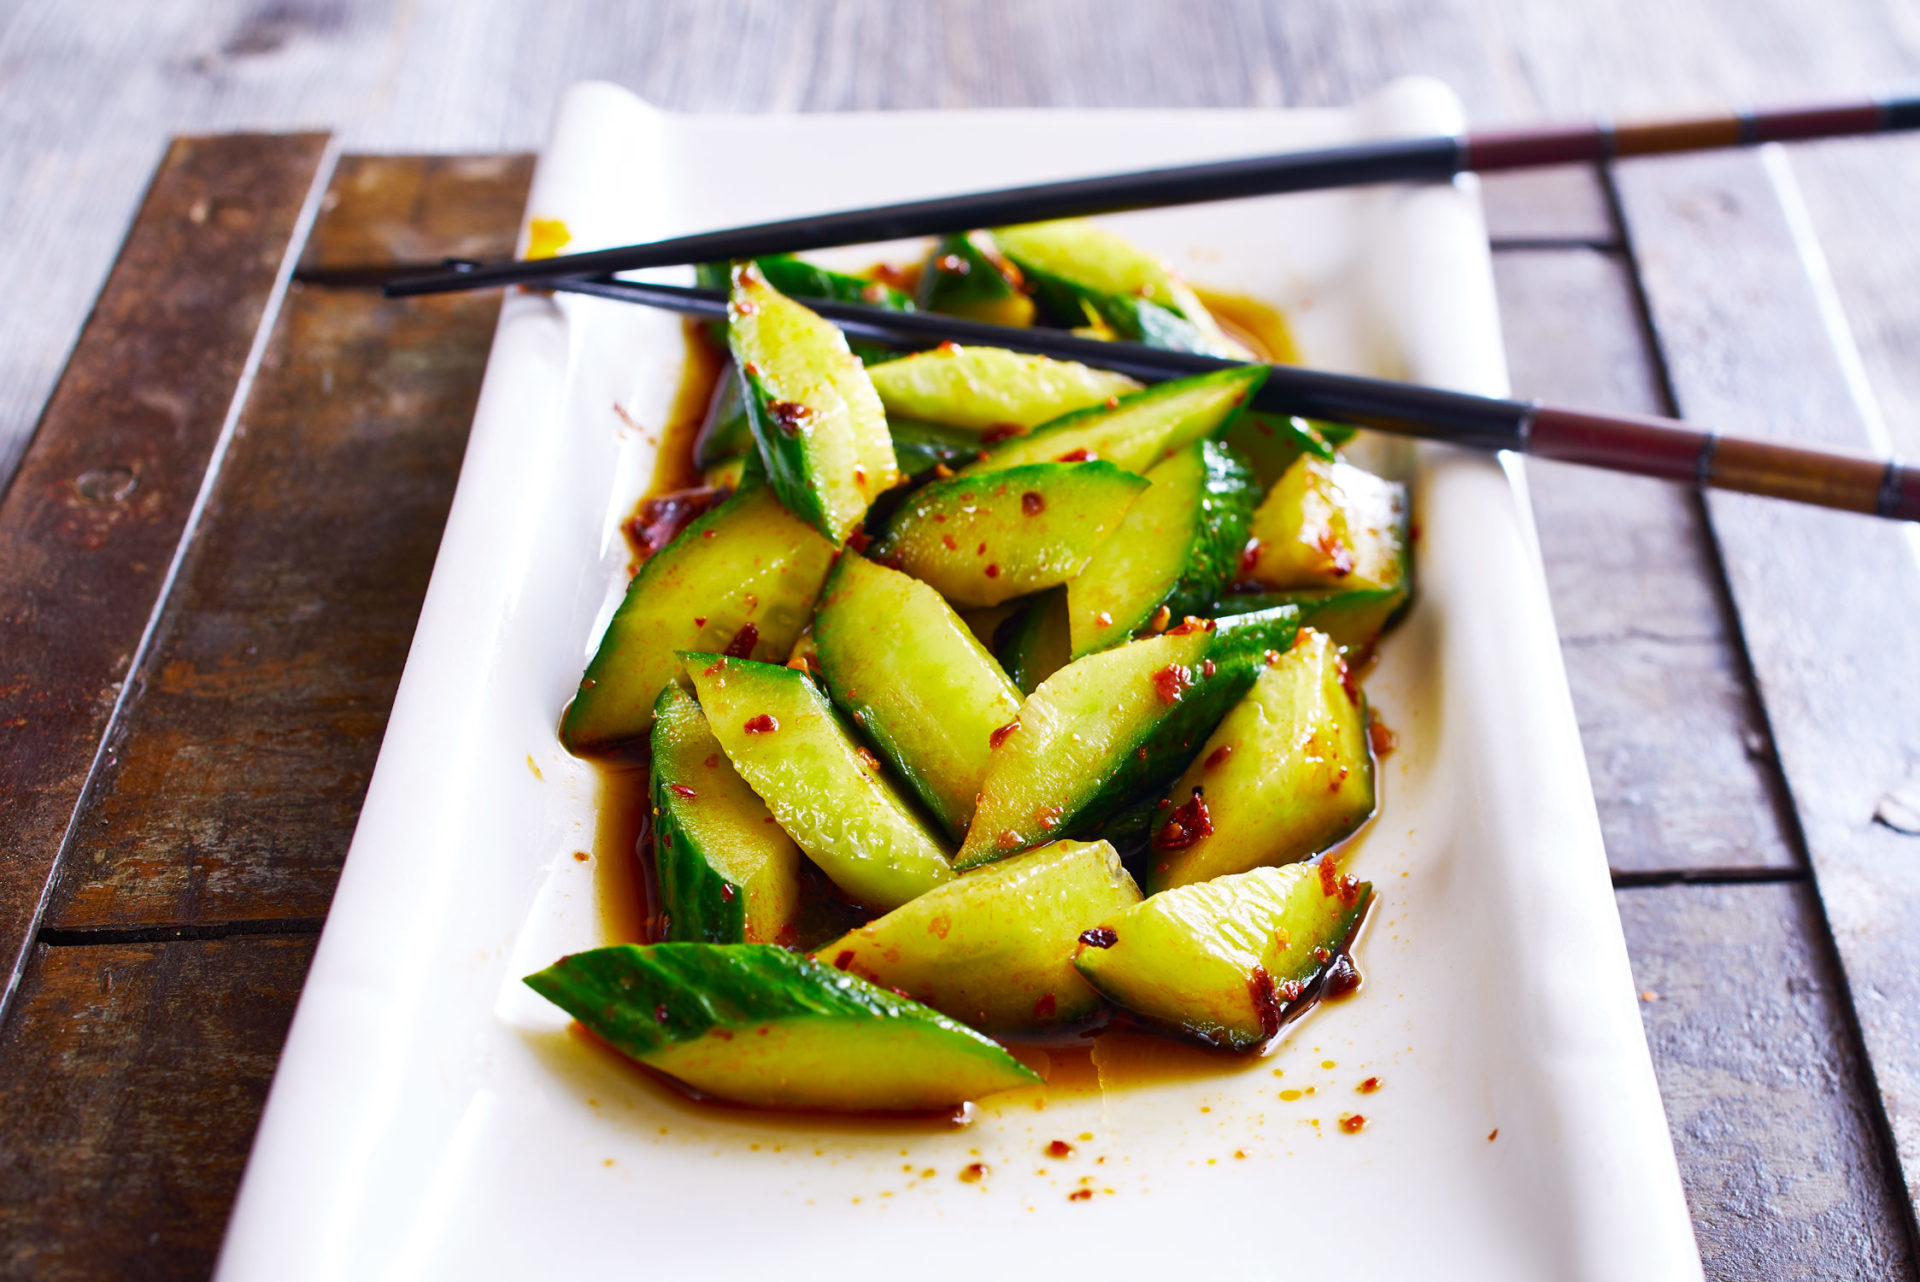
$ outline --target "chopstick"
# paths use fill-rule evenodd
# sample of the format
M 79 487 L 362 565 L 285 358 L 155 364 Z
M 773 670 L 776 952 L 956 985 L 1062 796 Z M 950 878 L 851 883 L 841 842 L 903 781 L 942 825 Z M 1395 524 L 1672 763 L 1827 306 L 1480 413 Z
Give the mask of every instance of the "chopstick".
M 1381 182 L 1445 180 L 1459 174 L 1746 145 L 1920 129 L 1920 95 L 1876 99 L 1614 126 L 1604 123 L 1557 125 L 1383 141 L 1046 183 L 819 214 L 552 258 L 480 264 L 388 284 L 389 296 L 407 296 L 581 278 L 656 267 L 743 258 L 1087 215 Z
M 1268 378 L 1252 400 L 1256 410 L 1352 423 L 1379 431 L 1481 450 L 1511 450 L 1539 457 L 1902 520 L 1920 520 L 1920 468 L 1887 459 L 1717 433 L 1670 418 L 1595 412 L 1287 365 L 1270 365 Z M 1230 368 L 1243 362 L 1128 343 L 1084 338 L 1059 330 L 1011 328 L 937 314 L 907 312 L 806 298 L 805 305 L 837 325 L 851 338 L 920 348 L 945 343 L 1000 347 L 1113 370 L 1148 383 Z M 726 318 L 726 294 L 718 290 L 609 279 L 552 281 L 555 290 L 653 306 L 710 319 Z

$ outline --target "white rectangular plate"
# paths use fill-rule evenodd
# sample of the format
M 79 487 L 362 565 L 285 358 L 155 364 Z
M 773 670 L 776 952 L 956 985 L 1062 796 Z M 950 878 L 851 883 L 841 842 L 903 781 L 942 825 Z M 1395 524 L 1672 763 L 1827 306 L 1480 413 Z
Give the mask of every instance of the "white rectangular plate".
M 1384 805 L 1354 858 L 1381 901 L 1359 949 L 1364 990 L 1297 1023 L 1267 1058 L 1159 1080 L 1115 1060 L 1115 1089 L 1052 1084 L 987 1103 L 971 1126 L 843 1126 L 691 1106 L 574 1038 L 519 977 L 607 936 L 594 885 L 612 851 L 595 850 L 596 775 L 558 748 L 555 721 L 625 580 L 620 521 L 646 484 L 683 349 L 676 319 L 599 300 L 517 294 L 506 300 L 455 503 L 352 851 L 280 1066 L 226 1244 L 220 1277 L 238 1279 L 826 1276 L 1148 1276 L 1201 1267 L 1233 1277 L 1668 1279 L 1700 1272 L 1636 1004 L 1524 494 L 1498 460 L 1441 449 L 1375 445 L 1374 463 L 1413 481 L 1419 601 L 1366 683 L 1400 743 L 1381 771 Z M 1409 80 L 1346 111 L 906 114 L 754 118 L 670 116 L 604 84 L 570 92 L 537 173 L 528 216 L 564 220 L 576 250 L 840 206 L 1120 168 L 1460 128 L 1457 103 L 1441 85 Z M 1473 183 L 1361 189 L 1143 213 L 1111 220 L 1202 284 L 1285 306 L 1312 363 L 1501 394 L 1506 382 L 1486 242 Z

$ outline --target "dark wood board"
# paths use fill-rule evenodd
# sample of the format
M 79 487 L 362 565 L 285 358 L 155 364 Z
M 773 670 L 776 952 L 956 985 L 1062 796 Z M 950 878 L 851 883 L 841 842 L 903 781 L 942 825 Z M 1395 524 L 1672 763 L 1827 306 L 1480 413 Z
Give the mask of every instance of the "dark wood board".
M 324 917 L 385 726 L 449 507 L 499 306 L 498 295 L 450 295 L 422 304 L 381 298 L 375 290 L 295 286 L 287 299 L 225 464 L 117 732 L 117 744 L 81 814 L 47 912 L 47 923 L 73 939 L 90 930 Z M 462 253 L 508 254 L 532 169 L 528 157 L 349 159 L 334 178 L 302 268 Z
M 1910 786 L 1920 755 L 1920 542 L 1913 527 L 1715 493 L 1707 507 L 1772 733 L 1851 995 L 1910 1198 L 1920 1194 L 1920 837 L 1876 821 L 1890 794 Z M 1797 196 L 1752 153 L 1622 165 L 1617 179 L 1621 204 L 1676 403 L 1693 420 L 1821 444 L 1860 448 L 1876 445 L 1871 409 L 1827 326 L 1824 303 L 1791 216 Z
M 170 148 L 12 485 L 0 503 L 0 800 L 0 1006 L 17 978 L 56 858 L 195 501 L 326 148 L 325 135 L 248 135 L 180 140 Z
M 209 1273 L 314 943 L 306 936 L 36 949 L 0 1045 L 0 1276 L 46 1282 L 73 1280 L 205 1278 Z

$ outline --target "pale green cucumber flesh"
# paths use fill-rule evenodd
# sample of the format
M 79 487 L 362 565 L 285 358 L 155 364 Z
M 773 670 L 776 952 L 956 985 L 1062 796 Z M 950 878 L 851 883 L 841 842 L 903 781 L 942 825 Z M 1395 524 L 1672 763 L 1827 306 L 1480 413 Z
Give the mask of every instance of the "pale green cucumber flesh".
M 1365 702 L 1331 638 L 1304 628 L 1290 649 L 1262 667 L 1251 689 L 1217 726 L 1169 792 L 1165 819 L 1152 838 L 1145 881 L 1154 892 L 1265 866 L 1295 862 L 1326 849 L 1354 832 L 1375 809 L 1374 776 Z
M 652 733 L 651 776 L 655 865 L 668 940 L 720 943 L 752 942 L 793 944 L 801 894 L 799 849 L 773 819 L 769 810 L 731 766 L 692 694 L 676 682 L 662 690 Z
M 982 800 L 954 865 L 971 869 L 1061 836 L 1084 836 L 1134 798 L 1178 773 L 1213 726 L 1253 682 L 1267 651 L 1282 652 L 1292 643 L 1298 612 L 1287 609 L 1233 619 L 1232 624 L 1185 626 L 1079 659 L 1048 678 L 1022 705 L 1016 728 L 1000 737 L 982 785 Z
M 1266 366 L 1243 366 L 1160 384 L 1101 405 L 1061 417 L 991 449 L 987 457 L 965 468 L 965 474 L 980 474 L 1027 464 L 1067 460 L 1105 460 L 1129 471 L 1141 472 L 1194 440 L 1216 435 L 1228 426 L 1268 375 Z
M 645 561 L 608 626 L 563 721 L 560 739 L 571 752 L 607 752 L 637 743 L 648 734 L 658 693 L 679 673 L 679 650 L 743 648 L 756 658 L 782 661 L 806 621 L 833 558 L 834 546 L 786 511 L 765 485 L 749 485 L 687 526 L 668 546 Z
M 771 288 L 756 270 L 737 269 L 730 297 L 728 335 L 733 358 L 743 379 L 750 424 L 771 484 L 785 506 L 839 545 L 858 526 L 871 502 L 900 480 L 883 409 L 864 366 L 848 348 L 841 330 Z
M 755 1106 L 841 1112 L 919 1112 L 948 1108 L 998 1091 L 1038 1083 L 1038 1077 L 990 1039 L 936 1012 L 806 957 L 770 945 L 663 944 L 618 945 L 571 955 L 524 981 L 614 1048 L 707 1096 Z
M 910 495 L 894 513 L 881 540 L 872 549 L 873 558 L 927 582 L 957 606 L 986 607 L 1062 583 L 1080 572 L 1103 538 L 1121 521 L 1129 505 L 1148 487 L 1145 479 L 1106 463 L 1047 463 L 929 483 Z
M 1107 842 L 1059 841 L 961 876 L 818 950 L 821 959 L 918 1000 L 986 1032 L 1033 1033 L 1076 1025 L 1096 1014 L 1101 1002 L 1071 965 L 1078 937 L 1087 928 L 1139 901 L 1139 890 Z
M 1373 893 L 1370 884 L 1341 875 L 1336 865 L 1326 861 L 1263 869 L 1163 892 L 1108 918 L 1088 932 L 1075 960 L 1081 974 L 1112 1001 L 1156 1024 L 1226 1049 L 1249 1050 L 1273 1038 L 1285 1021 L 1311 1002 L 1336 960 L 1346 954 Z
M 1067 585 L 1072 654 L 1076 657 L 1119 643 L 1146 627 L 1163 604 L 1172 622 L 1203 612 L 1237 569 L 1251 513 L 1259 494 L 1250 471 L 1231 449 L 1218 442 L 1205 440 L 1190 444 L 1147 471 L 1150 488 L 1134 503 L 1117 529 L 1103 541 L 1083 571 Z
M 796 669 L 689 652 L 682 657 L 709 724 L 736 770 L 766 803 L 780 825 L 841 890 L 869 908 L 888 910 L 952 878 L 952 869 L 937 837 L 882 772 L 879 762 L 855 738 L 814 683 Z
M 1140 384 L 1127 376 L 1074 363 L 997 348 L 946 344 L 939 348 L 906 356 L 869 372 L 889 417 L 934 423 L 973 433 L 976 450 L 983 434 L 1028 431 L 1061 416 L 1139 391 Z
M 847 550 L 823 587 L 813 629 L 820 669 L 835 700 L 956 841 L 964 833 L 989 759 L 991 733 L 1015 718 L 1020 694 L 966 624 L 932 587 Z
M 1277 591 L 1304 589 L 1370 589 L 1403 586 L 1407 581 L 1408 516 L 1405 488 L 1345 462 L 1304 455 L 1292 465 L 1255 511 L 1251 527 L 1249 565 L 1242 577 L 1246 583 Z

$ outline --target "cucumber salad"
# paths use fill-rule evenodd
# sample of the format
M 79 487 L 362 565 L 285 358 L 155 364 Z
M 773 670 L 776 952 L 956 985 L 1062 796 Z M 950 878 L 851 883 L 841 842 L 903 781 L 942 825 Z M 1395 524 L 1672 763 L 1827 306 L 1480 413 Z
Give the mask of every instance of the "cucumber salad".
M 1249 410 L 1268 368 L 1253 362 L 1147 388 L 1120 374 L 1002 349 L 948 345 L 908 355 L 857 346 L 795 298 L 828 297 L 1255 359 L 1162 262 L 1095 224 L 1074 220 L 944 237 L 920 270 L 880 283 L 783 256 L 700 269 L 731 292 L 722 338 L 731 357 L 692 450 L 704 487 L 669 497 L 680 520 L 649 549 L 565 712 L 559 734 L 573 754 L 647 762 L 653 939 L 566 956 L 525 981 L 608 1045 L 703 1097 L 765 1107 L 857 1112 L 937 1111 L 1039 1080 L 1002 1041 L 1079 1039 L 1114 1021 L 1232 1052 L 1255 1052 L 1330 985 L 1354 982 L 1348 954 L 1373 892 L 1343 870 L 1338 847 L 1376 811 L 1375 748 L 1382 743 L 1355 673 L 1410 598 L 1406 492 L 1341 457 L 1339 428 Z

